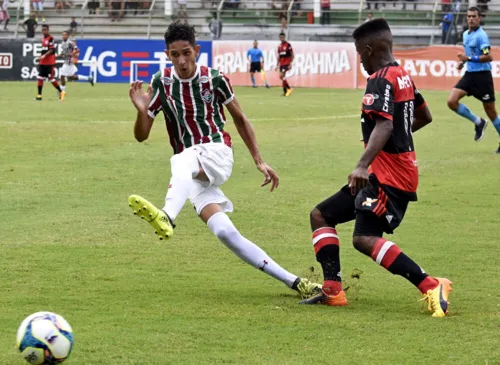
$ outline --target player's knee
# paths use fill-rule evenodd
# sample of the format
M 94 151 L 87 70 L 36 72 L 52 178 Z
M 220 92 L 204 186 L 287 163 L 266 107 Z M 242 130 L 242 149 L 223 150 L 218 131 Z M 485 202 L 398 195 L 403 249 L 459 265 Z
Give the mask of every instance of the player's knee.
M 311 228 L 314 230 L 325 226 L 326 224 L 325 220 L 320 211 L 318 208 L 314 208 L 310 213 L 310 220 Z
M 369 237 L 365 236 L 353 236 L 353 244 L 354 248 L 360 252 L 365 254 L 370 255 L 371 251 L 371 240 Z
M 447 103 L 448 107 L 452 110 L 454 111 L 457 110 L 458 106 L 458 100 L 457 100 L 453 98 L 448 98 Z
M 221 241 L 226 244 L 236 241 L 236 237 L 240 234 L 234 226 L 225 226 L 223 227 L 217 227 L 213 232 L 217 238 Z

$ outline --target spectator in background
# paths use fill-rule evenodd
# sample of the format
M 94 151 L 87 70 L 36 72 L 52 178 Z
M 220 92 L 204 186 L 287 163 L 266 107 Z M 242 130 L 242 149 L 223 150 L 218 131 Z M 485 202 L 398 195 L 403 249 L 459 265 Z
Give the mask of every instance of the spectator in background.
M 74 37 L 76 35 L 77 31 L 78 23 L 76 21 L 75 17 L 72 17 L 71 20 L 72 20 L 69 26 L 69 33 L 71 37 Z
M 187 0 L 178 0 L 179 9 L 178 10 L 178 16 L 177 14 L 178 19 L 182 19 L 186 20 L 187 18 Z
M 371 12 L 367 14 L 367 18 L 366 18 L 365 22 L 371 21 L 373 19 L 373 15 Z
M 10 16 L 8 10 L 8 0 L 3 0 L 3 1 L 0 6 L 0 24 L 4 21 L 5 21 L 4 30 L 7 30 L 7 26 L 10 20 Z
M 212 40 L 216 40 L 220 39 L 222 32 L 223 24 L 222 20 L 217 19 L 217 14 L 214 12 L 208 26 L 212 36 Z
M 100 6 L 99 1 L 92 0 L 88 2 L 89 15 L 90 14 L 96 14 L 96 11 L 99 7 Z
M 330 0 L 321 0 L 321 16 L 320 21 L 321 25 L 331 24 L 330 23 L 330 15 L 331 7 Z
M 282 15 L 280 18 L 281 28 L 281 33 L 287 34 L 288 28 L 287 20 L 286 16 Z
M 36 20 L 36 14 L 32 13 L 28 19 L 24 22 L 22 26 L 23 28 L 26 32 L 26 37 L 29 38 L 34 38 L 35 36 L 35 31 L 38 24 Z
M 373 1 L 374 5 L 374 10 L 378 10 L 378 6 L 379 6 L 378 0 L 367 0 L 367 6 L 365 10 L 371 10 L 371 4 Z
M 114 22 L 115 20 L 118 21 L 123 17 L 124 4 L 124 0 L 111 0 L 109 4 L 109 17 L 110 15 L 112 21 Z
M 44 23 L 45 21 L 45 19 L 43 13 L 43 0 L 32 0 L 32 4 L 34 11 L 36 14 L 35 21 L 36 19 L 37 23 L 40 17 Z
M 148 12 L 152 4 L 152 1 L 143 1 L 140 3 L 140 7 L 141 11 L 140 14 L 144 14 L 146 10 Z
M 130 9 L 132 13 L 133 10 L 133 15 L 137 15 L 139 6 L 139 0 L 127 0 L 125 4 L 125 9 Z M 126 14 L 128 14 L 128 11 L 126 11 Z
M 63 1 L 65 0 L 56 0 L 55 3 L 55 8 L 59 13 L 67 7 L 67 4 Z
M 413 2 L 413 10 L 416 10 L 417 6 L 417 2 L 416 4 L 415 0 L 404 0 L 404 1 L 403 5 L 402 10 L 406 10 L 406 2 Z
M 440 25 L 442 29 L 442 44 L 450 44 L 450 38 L 448 35 L 448 33 L 450 29 L 454 19 L 454 15 L 450 7 L 446 6 L 444 10 L 447 13 L 443 16 L 442 21 Z

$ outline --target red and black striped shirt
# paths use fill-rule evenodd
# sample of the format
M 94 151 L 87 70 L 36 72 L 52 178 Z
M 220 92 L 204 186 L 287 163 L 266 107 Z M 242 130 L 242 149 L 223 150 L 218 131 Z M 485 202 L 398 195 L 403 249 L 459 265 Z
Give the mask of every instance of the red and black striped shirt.
M 376 124 L 376 119 L 384 118 L 393 121 L 393 130 L 391 136 L 370 166 L 370 173 L 374 174 L 381 185 L 386 186 L 397 196 L 403 199 L 411 201 L 417 200 L 418 170 L 412 135 L 412 125 L 416 109 L 420 108 L 425 106 L 425 100 L 415 87 L 413 80 L 401 66 L 395 62 L 390 64 L 370 76 L 362 104 L 362 129 L 364 141 L 366 145 Z

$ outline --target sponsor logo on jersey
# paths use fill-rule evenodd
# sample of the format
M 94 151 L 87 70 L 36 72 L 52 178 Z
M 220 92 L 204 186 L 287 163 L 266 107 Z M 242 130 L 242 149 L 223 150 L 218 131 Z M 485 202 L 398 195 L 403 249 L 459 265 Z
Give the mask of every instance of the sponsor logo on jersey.
M 200 82 L 202 83 L 206 83 L 210 81 L 210 78 L 207 76 L 201 76 L 199 79 Z
M 362 204 L 362 206 L 366 206 L 371 207 L 373 203 L 377 202 L 379 200 L 377 199 L 373 199 L 368 197 Z
M 201 95 L 204 102 L 207 103 L 207 104 L 212 102 L 213 98 L 213 91 L 209 90 L 204 90 Z
M 489 94 L 485 94 L 482 98 L 482 100 L 486 101 L 490 99 L 490 95 Z
M 363 98 L 363 104 L 367 106 L 371 106 L 374 102 L 376 98 L 375 97 L 373 94 L 365 94 Z M 377 96 L 378 98 L 378 95 Z
M 392 223 L 391 222 L 393 218 L 393 215 L 386 215 L 386 220 L 387 218 L 388 223 Z
M 174 83 L 174 79 L 169 77 L 160 77 L 160 80 L 164 82 L 166 84 L 172 84 Z

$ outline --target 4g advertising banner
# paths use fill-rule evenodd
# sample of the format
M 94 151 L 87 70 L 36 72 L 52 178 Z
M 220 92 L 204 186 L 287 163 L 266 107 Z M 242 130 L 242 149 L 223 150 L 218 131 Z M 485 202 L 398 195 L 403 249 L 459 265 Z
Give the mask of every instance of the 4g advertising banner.
M 76 40 L 80 51 L 78 67 L 80 73 L 86 75 L 93 73 L 97 82 L 110 82 L 115 83 L 130 82 L 131 78 L 147 81 L 160 69 L 171 65 L 164 52 L 165 45 L 163 40 L 119 40 L 103 39 L 96 40 L 92 39 L 86 40 Z M 0 41 L 0 80 L 34 80 L 37 76 L 37 65 L 36 58 L 41 55 L 41 41 Z M 201 50 L 197 61 L 202 65 L 211 66 L 212 62 L 212 48 L 211 41 L 200 41 Z M 56 39 L 56 44 L 60 47 L 60 39 Z

